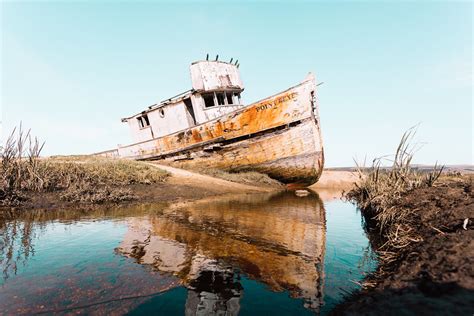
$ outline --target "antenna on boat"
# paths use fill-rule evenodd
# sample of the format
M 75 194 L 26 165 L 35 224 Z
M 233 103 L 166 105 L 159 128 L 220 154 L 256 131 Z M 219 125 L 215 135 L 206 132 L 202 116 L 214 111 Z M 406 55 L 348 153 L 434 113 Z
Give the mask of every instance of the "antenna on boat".
M 236 66 L 238 62 L 238 58 L 235 62 L 235 64 Z
M 230 63 L 232 63 L 233 59 L 232 57 L 229 62 Z
M 209 54 L 207 54 L 206 57 L 206 61 L 210 60 L 209 59 Z
M 219 56 L 217 53 L 215 61 L 217 61 Z
M 239 62 L 236 66 L 238 69 L 240 65 L 240 64 Z
M 323 82 L 318 83 L 316 86 L 319 86 L 325 83 Z

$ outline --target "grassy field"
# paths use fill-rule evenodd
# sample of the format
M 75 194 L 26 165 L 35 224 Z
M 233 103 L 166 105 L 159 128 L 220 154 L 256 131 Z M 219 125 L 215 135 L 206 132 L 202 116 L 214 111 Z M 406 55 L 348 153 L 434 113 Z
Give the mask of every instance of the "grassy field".
M 19 205 L 28 200 L 31 194 L 46 192 L 57 192 L 62 200 L 74 202 L 89 202 L 93 203 L 108 202 L 115 202 L 134 199 L 133 194 L 123 187 L 130 184 L 149 184 L 163 182 L 168 175 L 166 172 L 141 162 L 86 156 L 71 156 L 44 158 L 39 158 L 43 146 L 27 132 L 22 131 L 21 128 L 12 133 L 0 150 L 0 204 L 4 206 Z

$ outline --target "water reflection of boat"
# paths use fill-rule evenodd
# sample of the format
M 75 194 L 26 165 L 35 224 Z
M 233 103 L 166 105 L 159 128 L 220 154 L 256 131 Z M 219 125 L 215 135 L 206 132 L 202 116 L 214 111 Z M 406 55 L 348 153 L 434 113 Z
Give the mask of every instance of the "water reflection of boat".
M 306 307 L 317 310 L 321 304 L 323 284 L 322 266 L 325 242 L 325 221 L 323 204 L 316 194 L 297 198 L 292 192 L 263 195 L 253 195 L 205 200 L 168 208 L 155 214 L 140 218 L 133 218 L 128 221 L 129 228 L 117 252 L 133 258 L 141 264 L 151 265 L 156 270 L 176 274 L 189 289 L 186 310 L 187 314 L 205 314 L 211 311 L 233 315 L 238 313 L 243 289 L 239 282 L 240 273 L 265 284 L 274 291 L 288 290 L 292 297 L 304 299 Z

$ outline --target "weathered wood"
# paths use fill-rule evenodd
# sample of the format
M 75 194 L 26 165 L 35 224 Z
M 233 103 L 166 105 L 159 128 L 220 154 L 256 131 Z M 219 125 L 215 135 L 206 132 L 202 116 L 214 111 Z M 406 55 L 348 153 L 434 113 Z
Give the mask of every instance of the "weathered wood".
M 199 150 L 188 153 L 189 160 L 175 161 L 174 157 L 165 158 L 164 161 L 172 165 L 183 168 L 206 167 L 237 171 L 253 170 L 264 173 L 285 183 L 293 183 L 303 185 L 309 185 L 316 182 L 320 175 L 323 167 L 323 155 L 322 148 L 319 143 L 315 141 L 314 135 L 318 131 L 313 121 L 308 120 L 293 127 L 236 142 L 223 146 L 219 149 L 211 152 Z
M 183 167 L 207 167 L 238 171 L 243 170 L 254 170 L 265 173 L 287 184 L 310 185 L 317 181 L 323 169 L 324 158 L 315 93 L 316 88 L 314 76 L 310 75 L 300 84 L 285 91 L 196 126 L 165 136 L 118 148 L 118 156 L 140 160 L 161 160 L 172 165 Z

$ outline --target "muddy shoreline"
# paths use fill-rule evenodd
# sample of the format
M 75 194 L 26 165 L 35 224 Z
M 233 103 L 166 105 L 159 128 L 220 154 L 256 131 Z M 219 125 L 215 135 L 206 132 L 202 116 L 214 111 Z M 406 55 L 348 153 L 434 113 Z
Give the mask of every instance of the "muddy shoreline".
M 75 184 L 83 179 L 71 181 L 70 185 L 53 190 L 45 190 L 39 191 L 29 190 L 17 191 L 18 198 L 11 203 L 7 201 L 0 206 L 0 217 L 9 210 L 22 211 L 34 210 L 81 209 L 87 210 L 106 206 L 125 206 L 146 203 L 170 203 L 196 200 L 218 195 L 239 193 L 240 194 L 276 191 L 284 189 L 278 182 L 272 183 L 264 183 L 259 181 L 267 181 L 265 177 L 250 181 L 246 178 L 247 174 L 242 174 L 241 178 L 236 177 L 239 182 L 231 181 L 194 172 L 151 163 L 143 163 L 131 162 L 133 169 L 126 171 L 128 176 L 138 170 L 143 172 L 143 178 L 121 181 L 110 179 L 105 180 L 107 171 L 115 177 L 120 177 L 116 170 L 117 162 L 107 163 L 101 174 L 94 174 L 94 170 L 87 170 L 82 172 L 88 177 L 84 188 L 75 189 Z M 72 166 L 82 165 L 103 164 L 102 160 L 90 162 L 80 157 L 79 162 L 72 162 Z M 152 178 L 153 172 L 157 172 L 160 177 L 157 182 Z
M 160 203 L 175 203 L 192 201 L 220 195 L 231 194 L 238 192 L 227 188 L 207 186 L 207 188 L 203 186 L 197 186 L 190 184 L 175 184 L 173 180 L 162 183 L 152 184 L 133 184 L 114 187 L 114 189 L 125 191 L 134 198 L 118 202 L 107 202 L 99 203 L 85 202 L 79 203 L 72 201 L 68 201 L 61 198 L 61 192 L 50 192 L 42 193 L 30 192 L 27 200 L 20 205 L 16 206 L 6 206 L 0 207 L 0 214 L 9 210 L 19 210 L 23 211 L 36 210 L 53 210 L 62 209 L 64 210 L 80 208 L 86 210 L 111 206 L 115 207 L 118 206 L 125 207 L 130 205 Z M 239 191 L 238 193 L 247 194 L 258 193 L 272 191 L 278 191 L 280 188 L 269 188 L 265 191 L 256 189 L 251 189 Z
M 398 251 L 396 262 L 381 262 L 375 272 L 366 278 L 364 287 L 360 292 L 354 293 L 332 311 L 333 315 L 386 314 L 398 314 L 403 311 L 409 314 L 471 314 L 474 303 L 474 225 L 474 197 L 472 189 L 473 175 L 441 180 L 435 187 L 416 189 L 405 194 L 398 201 L 400 208 L 408 208 L 417 210 L 411 225 L 422 236 L 422 240 Z M 255 184 L 233 182 L 179 169 L 166 169 L 171 174 L 164 182 L 148 184 L 130 184 L 116 187 L 131 193 L 136 199 L 117 203 L 106 202 L 98 204 L 69 202 L 61 199 L 59 192 L 31 193 L 28 200 L 21 206 L 0 208 L 0 218 L 11 210 L 21 211 L 36 210 L 58 210 L 81 209 L 85 211 L 109 206 L 122 207 L 139 204 L 166 204 L 193 201 L 215 196 L 231 194 L 250 194 L 266 192 L 275 192 L 286 188 L 275 186 L 259 186 Z M 353 174 L 347 171 L 329 171 L 320 183 L 309 188 L 328 198 L 339 198 L 341 190 L 349 190 L 356 180 Z M 370 218 L 365 218 L 366 228 L 373 249 L 380 249 L 384 242 Z M 466 229 L 462 226 L 468 217 Z
M 471 314 L 474 310 L 474 208 L 473 175 L 460 177 L 442 179 L 433 187 L 416 189 L 406 193 L 398 200 L 398 207 L 412 209 L 416 211 L 410 219 L 410 226 L 421 238 L 398 250 L 392 261 L 381 261 L 376 271 L 365 280 L 364 289 L 351 295 L 348 299 L 333 310 L 333 315 L 355 315 L 404 314 L 435 315 Z M 366 218 L 366 228 L 370 240 L 374 249 L 382 251 L 385 240 L 381 239 L 373 219 Z
M 100 203 L 96 203 L 88 201 L 81 202 L 71 201 L 61 198 L 62 191 L 48 192 L 27 192 L 27 199 L 18 205 L 0 207 L 0 213 L 10 210 L 24 211 L 33 210 L 82 209 L 86 210 L 107 206 L 125 206 L 146 203 L 173 203 L 197 200 L 220 195 L 237 194 L 247 194 L 282 191 L 287 188 L 279 183 L 268 183 L 266 179 L 257 179 L 257 181 L 248 181 L 244 178 L 239 180 L 239 182 L 231 181 L 205 174 L 152 163 L 147 163 L 152 166 L 163 170 L 169 174 L 165 181 L 156 183 L 144 184 L 121 184 L 110 186 L 97 186 L 98 190 L 108 188 L 114 191 L 121 192 L 134 198 L 124 199 L 118 202 L 105 201 Z M 349 190 L 357 179 L 353 172 L 343 171 L 328 171 L 318 183 L 307 188 L 316 192 L 326 198 L 340 198 L 343 190 Z

